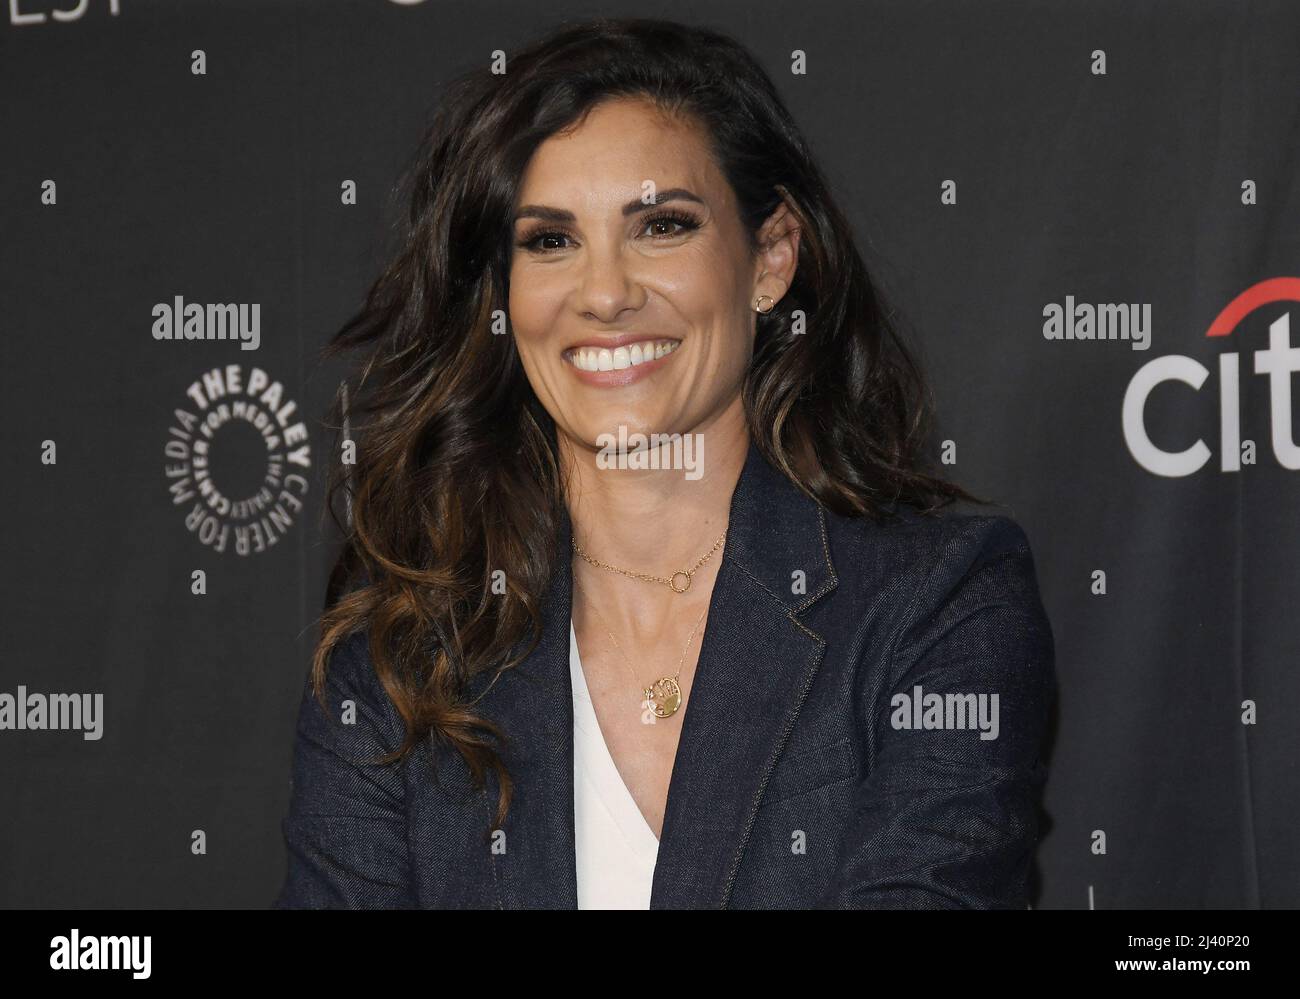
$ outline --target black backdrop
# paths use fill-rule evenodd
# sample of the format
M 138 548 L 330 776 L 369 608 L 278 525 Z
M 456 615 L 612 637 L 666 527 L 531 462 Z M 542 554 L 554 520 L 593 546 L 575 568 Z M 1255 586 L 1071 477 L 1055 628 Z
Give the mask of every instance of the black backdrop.
M 963 485 L 1000 500 L 1029 532 L 1056 641 L 1061 694 L 1042 848 L 1040 909 L 1300 905 L 1297 851 L 1300 669 L 1297 491 L 1290 378 L 1255 372 L 1272 333 L 1300 343 L 1297 284 L 1300 273 L 1300 190 L 1297 186 L 1300 6 L 1294 3 L 604 3 L 305 1 L 18 0 L 1 13 L 3 279 L 2 693 L 102 693 L 102 738 L 71 731 L 0 731 L 0 905 L 264 907 L 278 890 L 294 718 L 333 546 L 320 520 L 329 439 L 318 422 L 341 377 L 314 354 L 359 302 L 384 249 L 390 187 L 416 143 L 442 80 L 565 19 L 606 12 L 707 22 L 735 34 L 761 57 L 817 151 L 874 267 L 915 329 Z M 239 511 L 212 520 L 216 541 L 186 524 L 196 497 L 175 503 L 171 488 L 199 469 L 179 411 L 200 413 L 187 388 L 228 364 L 281 387 L 266 404 L 308 433 L 296 446 L 305 496 L 263 551 L 237 552 Z M 155 340 L 153 307 L 175 300 L 259 306 L 261 344 Z M 1121 419 L 1126 392 L 1141 368 L 1149 374 L 1205 370 L 1204 385 L 1159 380 L 1144 406 L 1145 432 L 1167 453 L 1203 442 L 1211 457 L 1190 475 L 1160 475 L 1138 463 Z M 1150 306 L 1149 342 L 1046 338 L 1044 309 L 1076 303 Z M 209 479 L 232 498 L 257 493 L 268 453 L 251 424 L 235 419 L 213 436 Z M 1220 357 L 1238 356 L 1240 435 L 1249 460 L 1224 470 Z M 806 52 L 807 73 L 791 74 L 791 51 Z M 206 595 L 191 592 L 195 569 L 206 573 Z M 356 181 L 356 205 L 340 198 L 344 181 Z

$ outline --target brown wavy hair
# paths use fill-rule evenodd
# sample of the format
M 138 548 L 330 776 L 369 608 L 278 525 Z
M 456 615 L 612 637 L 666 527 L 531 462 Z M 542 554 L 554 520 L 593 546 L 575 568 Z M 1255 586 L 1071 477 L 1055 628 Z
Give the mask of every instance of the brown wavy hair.
M 345 538 L 328 587 L 311 677 L 323 705 L 326 665 L 337 643 L 366 630 L 375 673 L 406 725 L 404 743 L 377 762 L 392 763 L 430 738 L 461 754 L 480 790 L 489 767 L 498 777 L 497 827 L 508 812 L 512 784 L 497 747 L 507 734 L 476 714 L 465 690 L 471 677 L 516 666 L 541 640 L 540 606 L 555 566 L 563 495 L 554 423 L 531 390 L 509 331 L 507 299 L 512 215 L 522 173 L 538 145 L 611 97 L 641 97 L 700 126 L 734 191 L 753 252 L 759 227 L 784 199 L 802 230 L 794 283 L 772 311 L 758 316 L 753 361 L 742 392 L 751 436 L 767 460 L 828 509 L 850 517 L 887 517 L 900 502 L 930 514 L 958 499 L 987 503 L 921 468 L 933 407 L 930 391 L 865 265 L 802 135 L 757 60 L 737 42 L 713 30 L 658 20 L 603 18 L 562 28 L 509 56 L 504 75 L 479 69 L 453 80 L 397 192 L 409 207 L 397 224 L 397 249 L 358 310 L 324 349 L 323 356 L 365 349 L 355 386 L 344 386 L 330 413 L 331 424 L 356 442 L 355 463 L 331 469 L 326 506 Z M 490 590 L 495 569 L 505 570 L 505 595 Z M 347 496 L 346 524 L 334 509 L 340 492 Z

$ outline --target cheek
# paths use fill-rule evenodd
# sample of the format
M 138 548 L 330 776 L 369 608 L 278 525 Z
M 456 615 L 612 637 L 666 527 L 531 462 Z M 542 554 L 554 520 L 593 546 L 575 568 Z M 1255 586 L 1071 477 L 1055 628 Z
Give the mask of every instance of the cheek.
M 682 314 L 696 327 L 709 331 L 723 354 L 749 350 L 751 327 L 747 313 L 747 275 L 730 255 L 715 248 L 701 249 L 698 253 L 682 255 L 674 264 L 672 273 L 666 276 L 663 286 Z
M 726 340 L 720 350 L 722 366 L 732 380 L 741 381 L 751 365 L 753 338 L 749 327 L 744 325 L 745 318 L 742 314 L 739 320 L 733 320 L 733 324 L 726 333 Z
M 552 336 L 556 314 L 556 304 L 548 293 L 545 282 L 529 276 L 524 269 L 512 270 L 507 302 L 510 332 L 525 376 L 535 394 L 552 416 L 558 417 L 557 408 L 563 395 L 562 384 L 563 373 L 557 369 L 563 362 L 554 348 Z
M 521 352 L 534 349 L 545 340 L 549 324 L 547 301 L 542 289 L 525 277 L 517 279 L 512 275 L 507 307 L 510 324 Z
M 755 332 L 752 321 L 742 303 L 732 302 L 721 304 L 714 302 L 715 313 L 711 327 L 712 333 L 709 351 L 711 362 L 721 372 L 733 375 L 748 368 L 751 359 Z

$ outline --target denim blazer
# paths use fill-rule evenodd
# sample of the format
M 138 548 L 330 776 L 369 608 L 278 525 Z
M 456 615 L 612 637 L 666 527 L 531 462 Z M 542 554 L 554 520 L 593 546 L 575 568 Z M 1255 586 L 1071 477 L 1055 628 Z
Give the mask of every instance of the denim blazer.
M 1047 773 L 1040 754 L 1055 689 L 1054 646 L 1025 533 L 1006 516 L 958 513 L 926 516 L 904 506 L 895 524 L 837 516 L 803 493 L 751 447 L 732 499 L 729 526 L 672 772 L 649 907 L 656 908 L 1025 908 L 1038 830 L 1038 796 Z M 543 638 L 529 658 L 490 682 L 480 677 L 471 687 L 479 712 L 501 726 L 510 740 L 503 755 L 516 789 L 503 828 L 487 837 L 498 790 L 494 775 L 477 791 L 459 754 L 427 738 L 405 761 L 383 767 L 366 762 L 401 743 L 402 722 L 374 674 L 365 633 L 352 636 L 335 651 L 328 675 L 328 716 L 307 686 L 299 710 L 288 815 L 282 823 L 289 868 L 274 908 L 576 908 L 573 715 L 569 665 L 571 565 L 561 557 L 543 605 Z M 343 701 L 355 703 L 355 724 L 340 724 Z M 565 518 L 558 551 L 568 552 L 571 526 Z

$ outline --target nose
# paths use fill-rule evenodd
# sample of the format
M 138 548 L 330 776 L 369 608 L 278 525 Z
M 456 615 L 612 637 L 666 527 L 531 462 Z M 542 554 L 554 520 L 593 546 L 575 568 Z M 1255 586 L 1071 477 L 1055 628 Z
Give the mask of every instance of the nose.
M 591 248 L 584 254 L 575 297 L 577 310 L 601 322 L 611 323 L 619 320 L 625 309 L 638 310 L 645 301 L 645 289 L 630 271 L 623 256 L 617 248 Z

